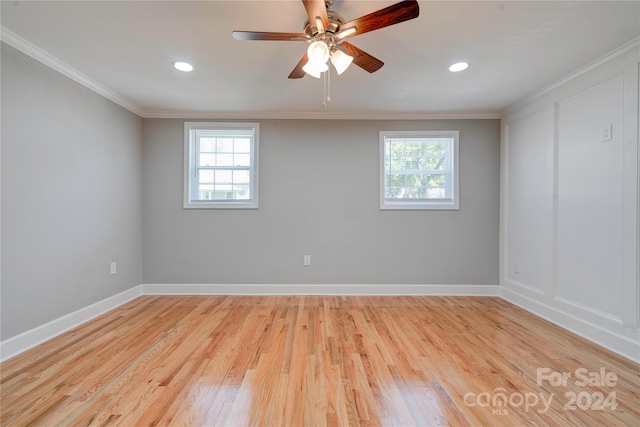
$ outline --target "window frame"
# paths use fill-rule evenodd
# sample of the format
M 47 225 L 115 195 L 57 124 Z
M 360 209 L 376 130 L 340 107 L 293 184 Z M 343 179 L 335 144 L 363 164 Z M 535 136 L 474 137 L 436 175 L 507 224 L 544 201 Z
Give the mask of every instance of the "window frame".
M 459 210 L 459 131 L 455 130 L 431 131 L 380 131 L 379 136 L 379 151 L 380 163 L 379 167 L 380 181 L 380 210 Z M 385 164 L 386 156 L 386 141 L 390 138 L 418 138 L 422 139 L 439 138 L 445 138 L 452 139 L 452 143 L 450 148 L 451 154 L 451 176 L 452 182 L 446 185 L 451 188 L 452 197 L 445 199 L 394 199 L 390 200 L 385 197 L 387 188 Z
M 258 198 L 259 194 L 258 177 L 259 149 L 259 123 L 237 122 L 184 122 L 184 161 L 183 194 L 183 209 L 258 209 Z M 251 198 L 244 200 L 215 200 L 198 200 L 191 197 L 194 185 L 200 181 L 193 179 L 200 168 L 196 165 L 196 141 L 194 137 L 197 130 L 226 131 L 242 130 L 252 132 L 251 151 L 251 157 L 249 169 L 250 173 L 249 185 Z M 229 167 L 230 171 L 234 167 Z M 208 168 L 215 169 L 209 166 Z

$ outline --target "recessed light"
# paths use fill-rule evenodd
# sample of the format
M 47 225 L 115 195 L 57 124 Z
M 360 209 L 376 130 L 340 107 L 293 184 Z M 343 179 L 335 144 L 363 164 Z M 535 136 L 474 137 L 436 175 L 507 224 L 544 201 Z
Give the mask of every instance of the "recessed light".
M 187 72 L 188 72 L 192 71 L 194 68 L 191 64 L 184 62 L 177 61 L 179 62 L 174 62 L 173 67 L 180 71 Z
M 469 64 L 466 62 L 460 62 L 453 64 L 449 67 L 449 71 L 453 72 L 457 72 L 462 71 L 468 68 Z

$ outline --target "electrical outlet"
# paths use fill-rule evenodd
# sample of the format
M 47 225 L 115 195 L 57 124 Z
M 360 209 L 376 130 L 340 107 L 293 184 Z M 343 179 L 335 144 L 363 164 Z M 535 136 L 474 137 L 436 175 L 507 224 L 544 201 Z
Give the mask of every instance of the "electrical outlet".
M 117 266 L 116 262 L 111 262 L 110 265 L 110 275 L 115 275 L 117 272 Z
M 306 266 L 310 266 L 311 264 L 311 259 L 310 255 L 304 255 L 303 260 L 303 265 Z
M 519 272 L 520 274 L 520 261 L 515 261 L 514 264 L 514 273 L 518 274 Z

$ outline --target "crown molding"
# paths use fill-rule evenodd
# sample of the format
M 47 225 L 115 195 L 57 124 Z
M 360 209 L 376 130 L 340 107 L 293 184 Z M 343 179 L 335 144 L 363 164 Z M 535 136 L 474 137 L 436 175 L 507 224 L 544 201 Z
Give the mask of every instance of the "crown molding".
M 536 99 L 544 96 L 578 78 L 608 64 L 626 56 L 640 51 L 640 36 L 630 41 L 595 61 L 589 64 L 575 72 L 561 79 L 550 85 L 535 92 L 507 107 L 499 116 L 503 117 L 519 107 Z
M 144 117 L 145 113 L 144 109 L 120 95 L 86 76 L 57 58 L 48 53 L 4 27 L 0 26 L 0 40 L 36 60 L 69 78 L 126 109 L 139 116 Z
M 177 111 L 147 111 L 143 118 L 186 119 L 236 120 L 261 119 L 293 119 L 297 120 L 306 119 L 339 120 L 444 120 L 477 119 L 501 119 L 501 112 L 472 112 L 450 113 L 400 113 L 332 112 L 325 111 L 319 112 L 262 112 L 258 111 L 250 112 L 192 112 L 192 113 Z

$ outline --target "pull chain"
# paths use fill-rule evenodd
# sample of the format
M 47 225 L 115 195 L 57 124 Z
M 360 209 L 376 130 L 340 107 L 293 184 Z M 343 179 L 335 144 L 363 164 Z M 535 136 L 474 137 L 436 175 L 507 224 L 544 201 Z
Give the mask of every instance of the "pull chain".
M 331 67 L 329 67 L 327 71 L 323 73 L 324 77 L 323 82 L 323 104 L 322 102 L 323 107 L 327 107 L 327 103 L 332 101 L 331 100 L 330 90 L 331 76 L 330 72 L 331 68 Z
M 322 103 L 323 107 L 327 107 L 327 100 L 326 96 L 327 88 L 327 72 L 323 72 L 323 101 Z
M 330 90 L 331 84 L 331 67 L 330 65 L 327 71 L 328 76 L 327 93 L 327 102 L 331 102 L 332 99 L 331 98 Z

